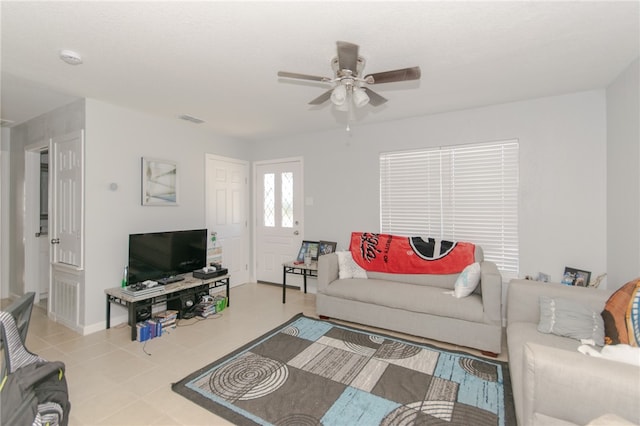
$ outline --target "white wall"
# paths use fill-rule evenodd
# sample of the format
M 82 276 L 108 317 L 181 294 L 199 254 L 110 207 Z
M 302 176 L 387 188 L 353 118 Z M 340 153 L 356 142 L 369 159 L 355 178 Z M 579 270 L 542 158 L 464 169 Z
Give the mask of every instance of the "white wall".
M 607 233 L 608 282 L 610 288 L 617 288 L 640 275 L 640 170 L 638 166 L 640 162 L 640 83 L 640 59 L 636 59 L 607 89 L 606 95 L 607 103 L 607 191 L 608 197 L 607 202 L 608 210 Z
M 10 132 L 9 128 L 2 128 L 0 131 L 0 224 L 0 298 L 6 298 L 10 296 L 9 285 L 9 197 L 10 185 L 9 187 L 10 169 L 10 164 L 9 160 L 10 154 L 9 150 L 10 138 Z
M 246 160 L 248 156 L 248 145 L 243 142 L 213 135 L 202 127 L 177 119 L 173 121 L 156 117 L 87 98 L 86 109 L 85 242 L 85 324 L 88 332 L 103 328 L 105 319 L 105 298 L 104 289 L 119 285 L 128 254 L 128 235 L 132 233 L 201 228 L 206 227 L 205 216 L 204 190 L 205 154 L 209 153 Z M 179 169 L 179 205 L 173 207 L 141 206 L 141 156 L 177 161 Z M 124 310 L 113 306 L 112 313 L 113 318 L 126 314 Z M 110 183 L 116 183 L 119 188 L 115 191 L 109 190 Z
M 378 157 L 380 152 L 511 139 L 520 140 L 520 276 L 541 271 L 550 274 L 555 281 L 559 281 L 566 265 L 592 271 L 594 276 L 606 271 L 606 116 L 605 92 L 598 90 L 422 117 L 361 127 L 354 123 L 351 135 L 339 124 L 334 131 L 302 135 L 255 144 L 252 154 L 253 161 L 301 155 L 305 159 L 305 195 L 314 201 L 305 207 L 305 238 L 339 241 L 339 249 L 346 249 L 351 231 L 379 231 L 379 184 Z M 331 113 L 325 109 L 308 114 L 325 114 L 330 121 Z M 386 108 L 394 108 L 392 100 Z

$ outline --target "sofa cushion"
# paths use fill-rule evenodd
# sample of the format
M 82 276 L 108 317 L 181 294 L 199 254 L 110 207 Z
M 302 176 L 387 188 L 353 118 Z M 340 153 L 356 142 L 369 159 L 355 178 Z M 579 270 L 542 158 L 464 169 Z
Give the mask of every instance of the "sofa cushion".
M 384 280 L 431 287 L 439 287 L 437 288 L 452 290 L 454 287 L 455 282 L 459 274 L 399 274 L 376 272 L 367 271 L 367 277 L 373 279 Z
M 507 329 L 507 335 L 509 355 L 509 360 L 514 362 L 519 371 L 523 357 L 523 351 L 524 345 L 528 342 L 549 346 L 559 349 L 563 349 L 577 352 L 578 348 L 581 344 L 579 341 L 560 336 L 553 334 L 540 333 L 537 329 L 537 324 L 528 322 L 518 322 L 514 323 L 510 323 Z
M 474 294 L 466 298 L 458 299 L 452 297 L 439 288 L 396 282 L 372 279 L 360 279 L 355 278 L 335 281 L 329 284 L 323 294 L 349 300 L 353 300 L 421 313 L 427 313 L 438 316 L 454 318 L 475 322 L 482 322 L 484 317 L 483 306 L 481 296 Z
M 540 319 L 537 329 L 542 333 L 551 333 L 576 339 L 591 339 L 599 346 L 604 346 L 604 324 L 601 315 L 583 304 L 568 299 L 560 298 L 552 298 L 545 296 L 540 296 L 539 300 L 540 310 Z
M 475 262 L 465 268 L 455 281 L 453 294 L 457 298 L 466 297 L 473 293 L 480 281 L 481 269 L 479 263 Z
M 339 279 L 362 278 L 367 278 L 366 271 L 359 266 L 353 259 L 350 251 L 340 251 L 336 253 L 338 258 Z
M 605 344 L 628 344 L 632 346 L 639 346 L 640 335 L 639 320 L 640 286 L 640 277 L 629 282 L 613 293 L 606 302 L 602 315 L 604 321 L 605 331 Z

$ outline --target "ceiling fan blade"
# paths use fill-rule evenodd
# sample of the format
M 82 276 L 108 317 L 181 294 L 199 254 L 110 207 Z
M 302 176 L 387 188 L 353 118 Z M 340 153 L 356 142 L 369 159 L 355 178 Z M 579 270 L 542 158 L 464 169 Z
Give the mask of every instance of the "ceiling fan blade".
M 374 84 L 394 82 L 401 81 L 416 80 L 420 78 L 421 74 L 420 67 L 410 67 L 412 68 L 407 68 L 383 72 L 367 75 L 365 78 L 369 84 Z
M 309 102 L 310 105 L 319 105 L 327 101 L 331 96 L 333 89 L 330 89 L 318 97 Z
M 363 89 L 367 94 L 369 98 L 369 103 L 373 106 L 378 106 L 384 104 L 388 100 L 367 87 L 363 87 Z
M 338 41 L 337 46 L 339 69 L 342 70 L 346 69 L 351 70 L 353 74 L 357 74 L 357 63 L 359 46 L 348 42 Z
M 278 73 L 278 77 L 281 77 L 299 79 L 317 81 L 327 82 L 331 80 L 330 79 L 326 77 L 316 76 L 304 74 L 288 72 L 284 71 L 279 71 Z

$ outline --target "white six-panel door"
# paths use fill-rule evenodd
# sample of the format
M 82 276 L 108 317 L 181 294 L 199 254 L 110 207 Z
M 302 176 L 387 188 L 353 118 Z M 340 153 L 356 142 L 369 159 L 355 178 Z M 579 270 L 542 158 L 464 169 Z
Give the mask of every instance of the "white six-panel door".
M 217 236 L 216 244 L 222 249 L 222 265 L 229 270 L 232 285 L 245 283 L 250 280 L 249 263 L 249 257 L 248 198 L 248 162 L 206 154 L 206 180 L 205 184 L 206 198 L 206 222 L 209 233 L 216 232 Z M 209 248 L 211 252 L 211 239 L 209 238 Z
M 77 131 L 66 135 L 52 138 L 50 153 L 51 192 L 50 211 L 50 236 L 52 245 L 51 262 L 51 278 L 48 305 L 50 317 L 76 330 L 80 330 L 80 298 L 83 293 L 84 275 L 84 131 Z
M 83 203 L 84 197 L 84 176 L 83 131 L 78 131 L 61 137 L 53 138 L 52 143 L 53 159 L 51 163 L 53 170 L 53 230 L 52 234 L 53 252 L 53 262 L 70 266 L 82 270 L 84 266 L 83 240 L 84 226 Z

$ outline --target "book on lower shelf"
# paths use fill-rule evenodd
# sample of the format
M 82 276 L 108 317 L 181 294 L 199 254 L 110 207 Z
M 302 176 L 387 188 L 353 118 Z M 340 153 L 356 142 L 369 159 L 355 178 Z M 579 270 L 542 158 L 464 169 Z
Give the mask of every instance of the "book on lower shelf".
M 207 317 L 211 315 L 216 313 L 216 307 L 215 303 L 211 302 L 202 302 L 198 304 L 197 304 L 195 308 L 195 312 L 198 316 L 206 318 Z
M 178 311 L 174 310 L 169 310 L 157 313 L 156 313 L 153 318 L 136 324 L 136 341 L 143 342 L 161 336 L 164 330 L 175 328 L 177 319 Z
M 155 317 L 161 324 L 163 329 L 166 329 L 171 327 L 175 327 L 178 315 L 178 310 L 166 310 L 156 314 Z

